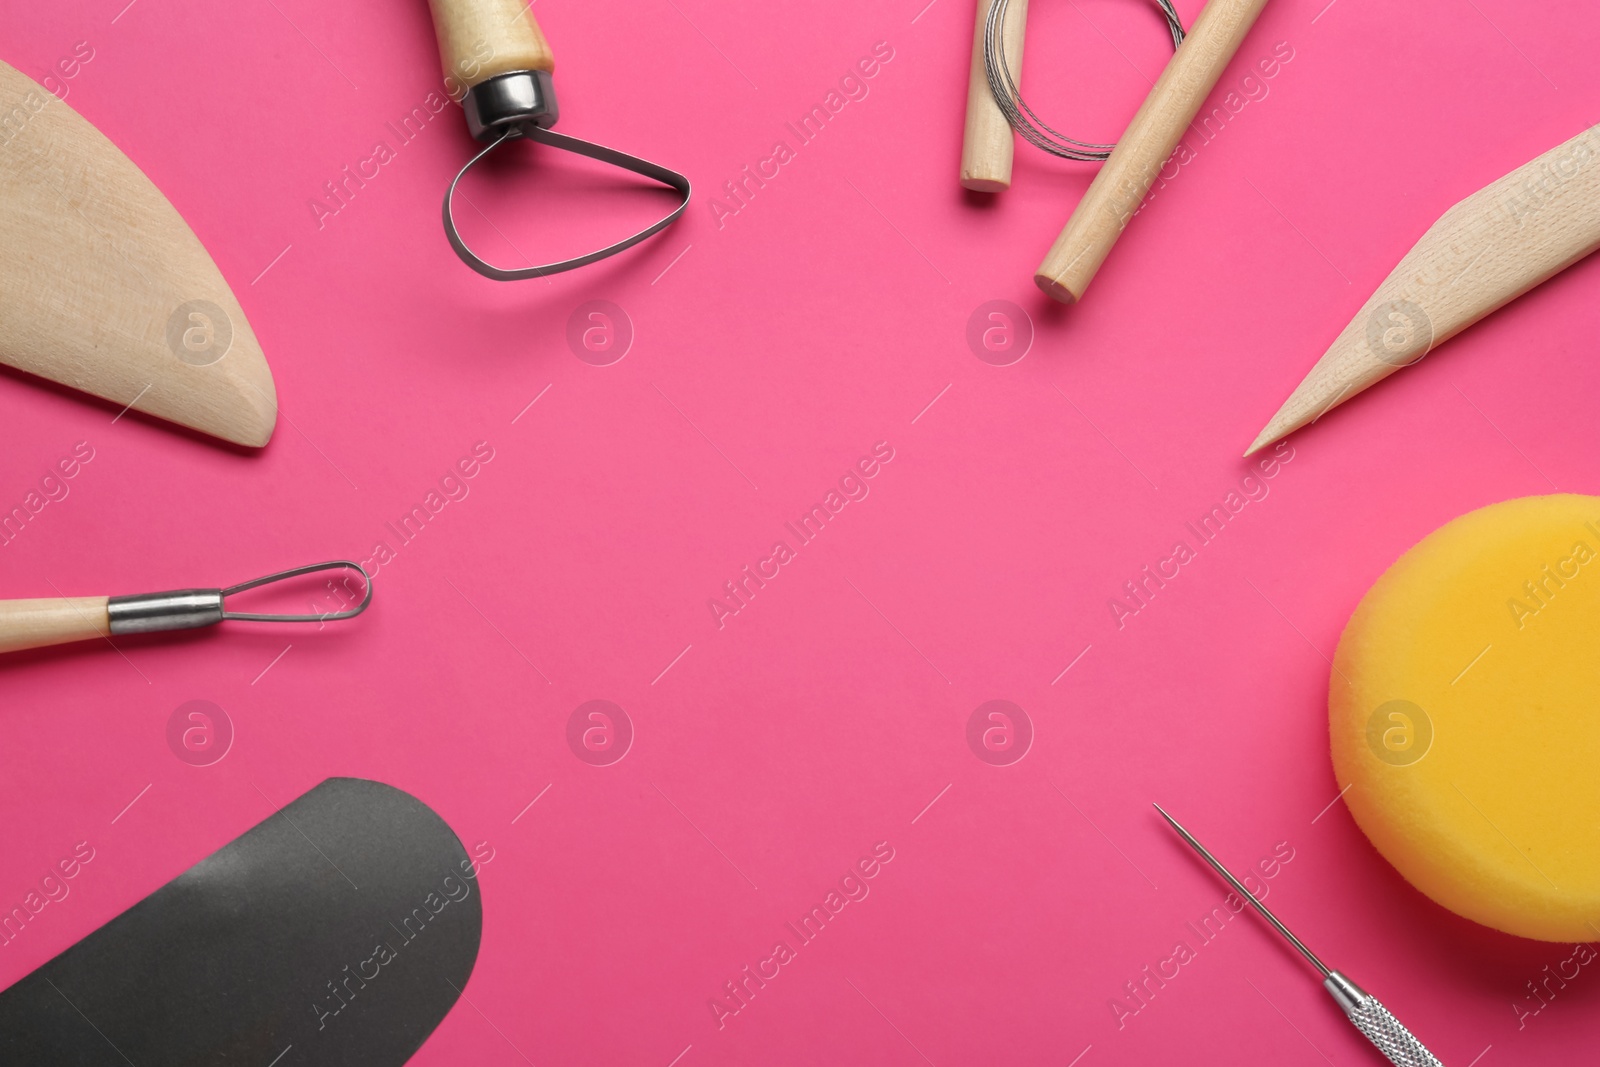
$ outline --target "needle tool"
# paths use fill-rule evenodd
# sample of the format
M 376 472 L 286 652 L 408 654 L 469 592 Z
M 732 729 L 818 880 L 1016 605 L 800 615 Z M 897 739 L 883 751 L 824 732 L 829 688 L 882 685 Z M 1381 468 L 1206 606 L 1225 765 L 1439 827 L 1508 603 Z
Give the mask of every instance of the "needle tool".
M 1397 1067 L 1443 1067 L 1442 1063 L 1377 1000 L 1341 973 L 1328 967 L 1313 953 L 1227 869 L 1158 803 L 1155 808 L 1179 835 L 1303 956 L 1323 975 L 1323 986 L 1356 1027 Z

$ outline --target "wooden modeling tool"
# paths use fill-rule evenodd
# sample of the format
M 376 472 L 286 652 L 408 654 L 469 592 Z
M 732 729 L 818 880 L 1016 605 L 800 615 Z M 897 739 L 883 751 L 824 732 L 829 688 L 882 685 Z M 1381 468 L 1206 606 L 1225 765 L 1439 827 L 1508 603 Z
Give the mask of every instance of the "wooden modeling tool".
M 1209 0 L 1035 273 L 1034 282 L 1051 297 L 1066 304 L 1079 301 L 1124 228 L 1138 210 L 1148 190 L 1265 5 L 1267 0 Z
M 986 30 L 991 10 L 1001 0 L 977 0 L 976 26 L 972 53 L 960 175 L 961 186 L 969 190 L 992 193 L 1008 189 L 1011 183 L 1015 139 L 1011 125 L 991 91 L 986 60 Z M 1021 78 L 1027 5 L 1027 0 L 1012 0 L 1005 11 L 1002 29 L 1005 52 L 1015 79 Z
M 1343 401 L 1424 356 L 1435 347 L 1600 248 L 1600 126 L 1588 129 L 1453 206 L 1426 232 L 1341 333 L 1244 454 L 1249 455 L 1312 422 Z
M 461 169 L 446 191 L 442 214 L 447 237 L 461 260 L 478 273 L 495 280 L 507 281 L 541 277 L 593 263 L 622 251 L 660 231 L 680 217 L 690 201 L 691 183 L 686 176 L 641 158 L 550 130 L 560 116 L 552 79 L 554 63 L 550 47 L 525 0 L 430 0 L 446 85 L 468 87 L 461 101 L 471 135 L 487 145 Z M 675 208 L 664 217 L 632 235 L 591 253 L 537 266 L 501 268 L 484 261 L 463 242 L 452 213 L 456 187 L 473 166 L 503 144 L 522 137 L 556 148 L 582 155 L 652 179 L 674 190 L 681 197 Z
M 0 653 L 17 651 L 121 635 L 201 628 L 230 620 L 266 622 L 315 622 L 338 621 L 362 614 L 372 599 L 373 581 L 359 564 L 349 561 L 333 561 L 288 570 L 223 589 L 189 589 L 149 594 L 0 601 Z M 352 608 L 322 613 L 292 614 L 235 612 L 227 609 L 226 598 L 251 589 L 323 571 L 348 570 L 361 574 L 365 592 L 362 600 Z
M 170 203 L 131 160 L 65 103 L 18 71 L 0 61 L 0 363 L 242 446 L 261 447 L 270 439 L 278 409 L 272 376 L 246 317 L 205 248 Z

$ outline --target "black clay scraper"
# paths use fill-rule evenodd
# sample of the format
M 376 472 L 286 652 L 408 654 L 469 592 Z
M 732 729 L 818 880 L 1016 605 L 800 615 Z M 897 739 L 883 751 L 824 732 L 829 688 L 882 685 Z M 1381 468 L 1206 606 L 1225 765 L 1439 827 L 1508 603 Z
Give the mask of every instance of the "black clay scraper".
M 209 1067 L 398 1067 L 412 1056 L 455 1004 L 473 969 L 481 940 L 482 912 L 477 867 L 449 826 L 420 801 L 390 786 L 360 778 L 326 780 L 0 994 L 0 1063 L 22 1065 Z
M 260 448 L 270 439 L 278 410 L 273 378 L 249 323 L 208 252 L 171 204 L 132 161 L 68 105 L 15 69 L 0 61 L 0 363 L 236 444 Z
M 430 0 L 446 83 L 469 86 L 462 103 L 471 134 L 488 145 L 475 155 L 450 183 L 444 199 L 443 216 L 447 237 L 460 258 L 480 274 L 500 282 L 541 277 L 593 263 L 630 247 L 655 234 L 679 218 L 689 203 L 692 188 L 687 176 L 638 157 L 550 130 L 559 117 L 552 77 L 554 64 L 550 47 L 525 0 Z M 491 265 L 469 249 L 458 231 L 452 210 L 457 186 L 469 170 L 502 144 L 524 137 L 547 146 L 579 154 L 652 179 L 676 191 L 681 199 L 671 213 L 632 235 L 592 253 L 542 265 L 508 269 Z

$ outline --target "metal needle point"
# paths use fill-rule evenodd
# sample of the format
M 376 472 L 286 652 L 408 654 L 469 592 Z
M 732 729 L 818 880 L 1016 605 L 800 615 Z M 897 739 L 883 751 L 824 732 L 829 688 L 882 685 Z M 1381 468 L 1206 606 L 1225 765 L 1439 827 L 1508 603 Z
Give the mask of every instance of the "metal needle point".
M 1261 915 L 1322 974 L 1324 987 L 1357 1028 L 1397 1067 L 1443 1067 L 1440 1061 L 1393 1016 L 1380 1002 L 1338 971 L 1330 969 L 1291 932 L 1219 861 L 1191 834 L 1158 804 L 1153 805 L 1172 828 L 1248 903 Z
M 1214 869 L 1233 887 L 1243 900 L 1251 905 L 1299 951 L 1326 978 L 1333 972 L 1313 953 L 1225 867 L 1181 825 L 1157 803 L 1152 805 L 1181 837 Z

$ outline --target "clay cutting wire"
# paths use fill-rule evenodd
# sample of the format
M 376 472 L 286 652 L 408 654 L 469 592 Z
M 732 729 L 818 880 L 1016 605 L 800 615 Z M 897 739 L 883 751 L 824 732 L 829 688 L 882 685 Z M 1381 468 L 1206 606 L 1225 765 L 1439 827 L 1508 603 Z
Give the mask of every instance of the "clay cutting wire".
M 1001 29 L 1011 0 L 994 0 L 985 23 L 984 44 L 986 73 L 992 96 L 1014 130 L 1028 142 L 1049 153 L 1063 158 L 1089 162 L 1106 160 L 1115 145 L 1080 141 L 1057 130 L 1045 123 L 1022 97 L 1006 55 Z M 1182 43 L 1186 34 L 1171 0 L 1154 0 L 1167 21 L 1175 49 Z

